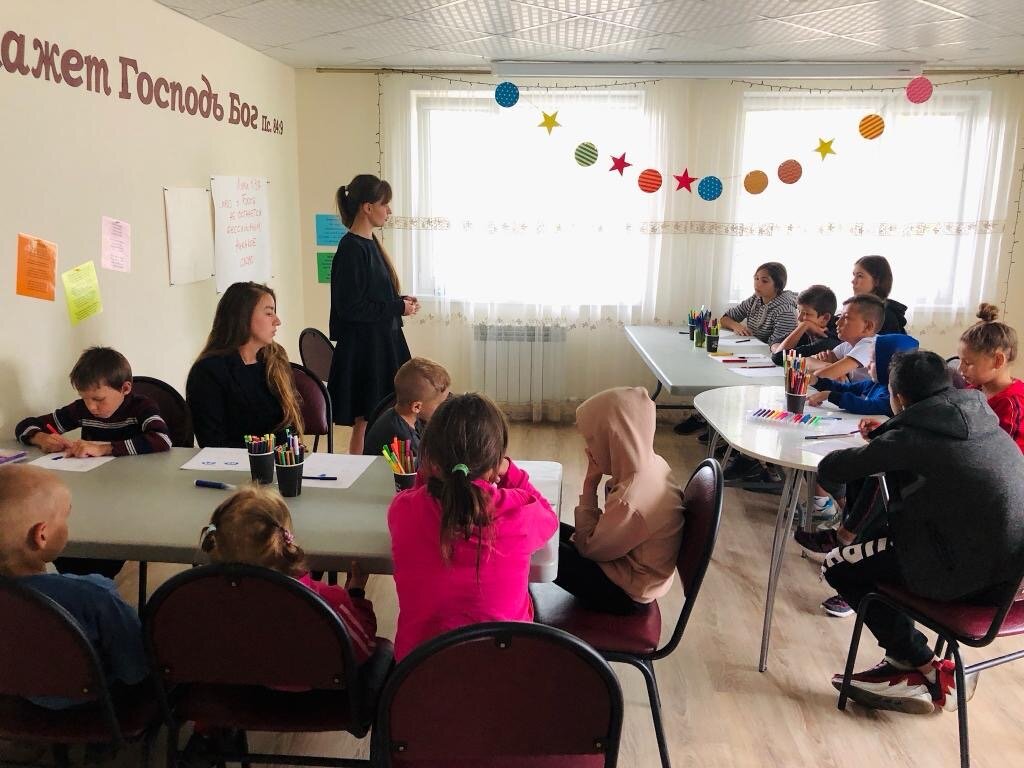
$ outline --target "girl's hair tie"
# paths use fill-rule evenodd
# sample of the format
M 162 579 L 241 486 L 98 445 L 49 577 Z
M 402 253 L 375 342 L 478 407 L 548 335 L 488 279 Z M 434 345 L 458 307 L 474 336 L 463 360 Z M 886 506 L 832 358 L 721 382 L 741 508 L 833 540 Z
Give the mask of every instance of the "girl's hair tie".
M 283 526 L 279 526 L 283 537 L 287 546 L 294 546 L 295 540 L 292 532 Z
M 205 551 L 212 549 L 212 544 L 209 540 L 212 534 L 216 532 L 217 528 L 214 524 L 210 523 L 202 529 L 200 537 L 200 548 Z
M 458 472 L 463 473 L 468 479 L 469 470 L 468 466 L 462 463 L 459 463 L 454 466 L 451 471 L 453 475 Z

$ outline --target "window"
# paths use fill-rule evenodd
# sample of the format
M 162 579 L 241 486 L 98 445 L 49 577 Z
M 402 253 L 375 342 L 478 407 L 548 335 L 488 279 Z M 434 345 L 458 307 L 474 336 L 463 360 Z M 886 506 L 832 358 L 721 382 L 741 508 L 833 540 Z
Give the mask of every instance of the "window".
M 545 305 L 639 305 L 649 278 L 650 240 L 639 233 L 638 222 L 651 217 L 651 199 L 636 188 L 636 177 L 609 172 L 610 156 L 627 152 L 627 161 L 639 164 L 652 157 L 652 143 L 644 108 L 645 94 L 639 90 L 620 91 L 522 92 L 518 106 L 504 110 L 495 103 L 492 91 L 412 91 L 411 163 L 413 170 L 413 209 L 448 221 L 447 228 L 422 228 L 412 234 L 416 294 L 461 301 Z M 599 154 L 593 166 L 583 167 L 573 158 L 578 143 L 593 141 Z M 556 112 L 560 126 L 549 133 L 539 125 L 542 112 Z
M 736 219 L 759 233 L 736 238 L 730 277 L 730 300 L 738 301 L 751 294 L 754 268 L 764 261 L 781 261 L 789 271 L 789 288 L 798 291 L 814 282 L 832 286 L 840 302 L 850 295 L 850 273 L 857 257 L 875 253 L 887 257 L 894 270 L 893 298 L 916 308 L 950 314 L 974 307 L 990 276 L 992 250 L 998 233 L 984 217 L 990 147 L 988 94 L 944 90 L 925 105 L 911 105 L 902 94 L 745 94 L 742 137 L 742 173 L 761 168 L 770 178 L 768 189 L 760 195 L 737 193 Z M 859 121 L 867 114 L 880 113 L 886 122 L 882 136 L 869 142 L 858 133 Z M 794 185 L 783 185 L 775 174 L 779 163 L 793 156 L 803 165 L 803 177 Z M 819 137 L 834 140 L 835 154 L 822 159 L 813 150 Z

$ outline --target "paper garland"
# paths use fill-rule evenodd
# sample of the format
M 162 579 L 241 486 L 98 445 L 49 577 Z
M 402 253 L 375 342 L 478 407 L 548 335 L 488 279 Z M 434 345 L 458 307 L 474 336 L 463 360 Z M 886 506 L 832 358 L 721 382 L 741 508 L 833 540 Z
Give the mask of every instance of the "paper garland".
M 744 179 L 744 188 L 749 194 L 756 195 L 762 193 L 767 187 L 769 182 L 767 174 L 759 169 L 748 173 Z
M 625 160 L 626 154 L 625 152 L 619 157 L 612 156 L 612 165 L 609 171 L 618 171 L 620 175 L 623 175 L 624 169 L 633 165 Z
M 802 176 L 802 166 L 796 159 L 789 159 L 780 164 L 777 171 L 778 178 L 785 184 L 795 184 Z
M 641 190 L 646 193 L 653 193 L 660 189 L 662 182 L 662 175 L 656 169 L 646 169 L 640 173 L 638 180 L 638 185 Z
M 518 102 L 520 95 L 519 88 L 511 82 L 506 81 L 499 84 L 495 90 L 495 100 L 501 107 L 508 108 L 512 107 Z
M 582 142 L 576 148 L 574 155 L 576 161 L 580 166 L 587 167 L 594 165 L 598 156 L 598 151 L 596 146 L 591 142 Z
M 715 176 L 705 176 L 700 181 L 698 185 L 698 193 L 701 198 L 707 201 L 712 201 L 718 198 L 722 194 L 723 188 L 722 180 Z
M 858 129 L 862 137 L 868 140 L 872 140 L 881 136 L 884 131 L 885 126 L 884 119 L 879 114 L 869 114 L 861 119 Z
M 927 77 L 921 76 L 913 78 L 906 88 L 906 95 L 908 100 L 915 104 L 923 103 L 929 100 L 933 92 L 933 85 Z
M 688 168 L 686 168 L 682 175 L 673 175 L 677 182 L 676 192 L 685 188 L 687 191 L 692 193 L 691 185 L 693 182 L 698 180 L 698 177 L 691 177 L 688 172 Z

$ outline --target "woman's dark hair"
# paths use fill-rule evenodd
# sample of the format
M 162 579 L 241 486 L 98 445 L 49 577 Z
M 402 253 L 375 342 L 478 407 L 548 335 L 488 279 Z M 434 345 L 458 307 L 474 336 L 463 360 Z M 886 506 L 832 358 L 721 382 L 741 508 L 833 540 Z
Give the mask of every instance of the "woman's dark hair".
M 342 222 L 347 228 L 351 228 L 363 204 L 388 203 L 392 200 L 392 188 L 388 182 L 370 174 L 361 174 L 354 177 L 347 186 L 340 186 L 336 193 L 336 202 Z M 401 294 L 400 280 L 391 258 L 374 233 L 372 237 L 382 255 L 396 294 Z
M 755 276 L 757 272 L 764 271 L 768 273 L 775 287 L 777 294 L 781 294 L 785 288 L 788 278 L 787 271 L 784 265 L 778 262 L 767 262 L 759 266 L 755 271 Z
M 982 303 L 976 316 L 981 320 L 969 328 L 961 335 L 960 341 L 972 350 L 978 353 L 991 355 L 998 351 L 1004 352 L 1007 363 L 1011 363 L 1016 359 L 1018 348 L 1017 334 L 1013 328 L 997 320 L 999 311 L 995 305 Z
M 855 262 L 855 266 L 860 266 L 871 276 L 874 282 L 872 293 L 884 300 L 888 298 L 892 288 L 893 277 L 890 265 L 885 257 L 878 255 L 869 255 L 860 258 Z
M 922 350 L 914 350 L 893 354 L 889 365 L 889 385 L 893 392 L 901 396 L 910 404 L 916 403 L 952 387 L 950 372 L 944 359 L 934 352 Z
M 498 469 L 506 452 L 508 443 L 508 424 L 504 415 L 490 399 L 483 395 L 469 393 L 451 397 L 441 404 L 430 419 L 420 445 L 420 462 L 430 476 L 427 485 L 429 493 L 440 502 L 441 510 L 440 544 L 443 560 L 450 561 L 453 551 L 453 542 L 458 536 L 467 541 L 475 534 L 478 538 L 477 563 L 478 568 L 484 538 L 490 533 L 491 513 L 485 491 L 473 481 Z M 454 469 L 458 465 L 465 465 L 467 472 Z
M 210 334 L 197 360 L 233 353 L 250 340 L 252 316 L 263 296 L 268 295 L 276 301 L 274 290 L 265 285 L 252 282 L 238 282 L 229 286 L 218 302 Z M 304 429 L 298 394 L 295 388 L 291 366 L 285 348 L 275 341 L 257 352 L 257 358 L 265 363 L 268 386 L 282 406 L 283 418 L 277 428 L 292 428 L 301 434 Z

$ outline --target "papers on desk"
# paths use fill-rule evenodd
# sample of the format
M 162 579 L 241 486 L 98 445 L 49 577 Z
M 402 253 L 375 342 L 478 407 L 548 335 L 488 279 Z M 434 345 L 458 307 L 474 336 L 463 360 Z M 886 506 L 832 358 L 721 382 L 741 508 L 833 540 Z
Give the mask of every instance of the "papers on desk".
M 303 487 L 341 489 L 349 488 L 366 470 L 378 458 L 373 456 L 322 453 L 312 453 L 306 455 L 303 473 Z M 318 480 L 310 479 L 321 475 L 338 478 L 336 480 Z
M 65 457 L 62 453 L 47 454 L 29 463 L 45 469 L 78 472 L 87 472 L 114 460 L 114 456 L 74 458 Z
M 184 470 L 239 471 L 250 472 L 246 448 L 203 448 L 180 468 Z
M 865 445 L 865 441 L 858 435 L 853 435 L 843 438 L 815 440 L 806 440 L 802 448 L 803 451 L 822 456 L 827 455 L 833 451 L 857 447 Z
M 768 378 L 770 377 L 781 378 L 783 371 L 779 366 L 746 368 L 737 364 L 727 365 L 727 369 L 742 376 L 752 378 Z

